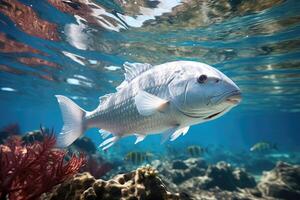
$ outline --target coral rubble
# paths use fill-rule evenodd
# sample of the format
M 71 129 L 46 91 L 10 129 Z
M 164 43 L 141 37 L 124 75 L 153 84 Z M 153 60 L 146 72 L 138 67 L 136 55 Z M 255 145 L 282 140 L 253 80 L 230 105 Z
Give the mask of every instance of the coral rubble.
M 68 179 L 78 172 L 79 169 L 83 164 L 85 160 L 83 156 L 77 157 L 73 156 L 67 163 L 65 159 L 66 152 L 61 150 L 53 149 L 56 141 L 54 135 L 50 136 L 44 136 L 43 141 L 35 141 L 29 144 L 24 144 L 20 137 L 11 137 L 7 139 L 6 143 L 0 146 L 0 199 L 26 200 L 29 199 L 37 199 L 42 193 L 47 192 L 52 189 L 52 187 Z

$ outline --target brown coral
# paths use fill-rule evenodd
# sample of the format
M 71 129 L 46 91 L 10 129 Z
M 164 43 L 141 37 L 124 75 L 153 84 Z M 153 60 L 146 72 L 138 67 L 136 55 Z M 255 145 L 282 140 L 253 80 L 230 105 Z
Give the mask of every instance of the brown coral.
M 88 200 L 92 199 L 115 200 L 132 200 L 134 199 L 138 200 L 143 199 L 147 200 L 152 199 L 160 199 L 164 200 L 171 199 L 179 199 L 179 195 L 168 192 L 161 179 L 157 175 L 157 171 L 149 166 L 138 168 L 138 169 L 129 173 L 124 174 L 120 174 L 116 176 L 110 180 L 106 181 L 99 179 L 97 180 L 92 176 L 88 173 L 77 174 L 74 178 L 69 181 L 64 183 L 57 187 L 55 191 L 44 199 L 50 200 L 61 199 L 75 199 Z
M 0 146 L 0 199 L 4 199 L 7 197 L 10 199 L 19 200 L 36 199 L 43 193 L 49 191 L 54 186 L 64 181 L 75 174 L 83 164 L 85 159 L 82 156 L 78 157 L 73 156 L 67 163 L 64 159 L 66 152 L 53 149 L 56 140 L 54 136 L 45 136 L 43 141 L 36 141 L 30 144 L 25 145 L 18 136 L 9 138 L 5 144 Z

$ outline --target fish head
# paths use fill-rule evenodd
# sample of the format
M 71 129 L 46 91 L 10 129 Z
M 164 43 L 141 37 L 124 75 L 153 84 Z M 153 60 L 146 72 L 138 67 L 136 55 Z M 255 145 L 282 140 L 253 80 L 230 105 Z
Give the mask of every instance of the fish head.
M 183 62 L 180 68 L 174 75 L 169 85 L 169 90 L 172 101 L 179 111 L 190 117 L 197 118 L 201 118 L 205 120 L 208 120 L 219 116 L 238 104 L 241 100 L 241 93 L 240 89 L 233 81 L 220 71 L 206 64 L 197 62 Z

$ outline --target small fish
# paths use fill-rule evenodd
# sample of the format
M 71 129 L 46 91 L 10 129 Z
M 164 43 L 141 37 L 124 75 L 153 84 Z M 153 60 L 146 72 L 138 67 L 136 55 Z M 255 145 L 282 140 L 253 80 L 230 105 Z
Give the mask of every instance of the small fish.
M 62 113 L 64 124 L 62 131 L 57 138 L 57 147 L 65 147 L 70 145 L 88 129 L 96 127 L 99 128 L 103 139 L 113 135 L 99 145 L 105 150 L 110 147 L 121 138 L 131 135 L 136 135 L 137 138 L 135 144 L 143 141 L 146 136 L 150 134 L 157 134 L 162 133 L 162 143 L 169 139 L 172 141 L 187 133 L 191 125 L 206 122 L 221 116 L 235 106 L 241 101 L 241 93 L 239 88 L 232 80 L 216 69 L 206 64 L 192 61 L 176 61 L 154 66 L 149 64 L 135 63 L 125 63 L 125 80 L 116 88 L 117 92 L 100 97 L 100 104 L 94 111 L 85 111 L 68 98 L 61 95 L 56 95 Z
M 193 146 L 188 146 L 187 148 L 187 152 L 188 152 L 190 156 L 194 157 L 198 157 L 202 155 L 203 155 L 203 154 L 208 152 L 208 149 L 206 148 L 201 147 L 197 145 L 191 145 Z
M 145 162 L 149 162 L 151 158 L 152 156 L 153 158 L 153 155 L 149 153 L 145 152 L 130 152 L 125 156 L 124 160 L 133 164 L 137 165 Z
M 250 151 L 255 152 L 265 152 L 273 150 L 278 150 L 277 146 L 276 144 L 272 144 L 267 142 L 261 142 L 257 143 L 250 148 Z

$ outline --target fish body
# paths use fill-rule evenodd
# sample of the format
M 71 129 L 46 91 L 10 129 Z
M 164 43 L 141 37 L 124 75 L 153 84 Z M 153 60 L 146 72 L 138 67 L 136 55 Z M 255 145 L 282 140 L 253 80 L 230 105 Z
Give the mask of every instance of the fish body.
M 62 131 L 58 136 L 58 146 L 64 147 L 69 145 L 82 135 L 85 130 L 95 127 L 101 129 L 101 134 L 104 139 L 113 134 L 113 137 L 105 140 L 100 146 L 104 149 L 108 148 L 121 138 L 130 135 L 136 135 L 137 139 L 135 143 L 142 141 L 146 135 L 163 133 L 162 143 L 169 139 L 173 141 L 181 135 L 185 135 L 191 125 L 200 123 L 214 119 L 224 114 L 241 101 L 240 90 L 236 84 L 221 72 L 210 66 L 202 63 L 189 61 L 176 61 L 154 66 L 149 64 L 135 63 L 125 63 L 125 79 L 121 85 L 117 87 L 117 92 L 100 97 L 100 104 L 96 109 L 90 112 L 84 110 L 78 106 L 72 101 L 64 96 L 56 95 L 61 109 L 64 121 L 64 125 Z
M 276 144 L 272 144 L 267 142 L 261 142 L 257 143 L 250 148 L 250 151 L 255 152 L 265 152 L 273 150 L 277 150 L 277 148 Z

